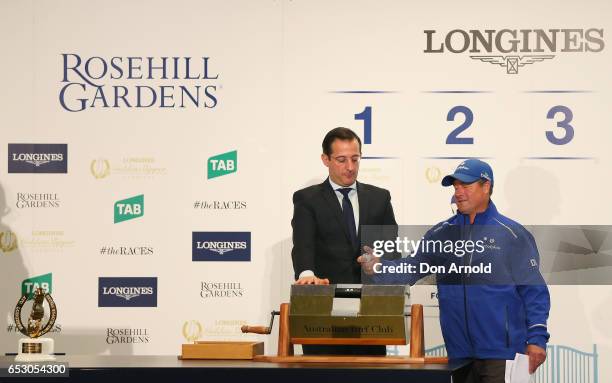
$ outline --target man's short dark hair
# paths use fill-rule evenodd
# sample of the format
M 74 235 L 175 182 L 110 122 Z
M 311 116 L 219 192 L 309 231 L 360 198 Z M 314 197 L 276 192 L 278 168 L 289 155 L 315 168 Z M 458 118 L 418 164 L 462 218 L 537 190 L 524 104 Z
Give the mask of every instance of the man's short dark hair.
M 337 139 L 342 140 L 350 140 L 356 139 L 359 145 L 359 150 L 361 153 L 361 141 L 358 135 L 350 129 L 342 127 L 337 127 L 328 132 L 324 138 L 322 145 L 323 153 L 329 157 L 331 155 L 333 142 Z

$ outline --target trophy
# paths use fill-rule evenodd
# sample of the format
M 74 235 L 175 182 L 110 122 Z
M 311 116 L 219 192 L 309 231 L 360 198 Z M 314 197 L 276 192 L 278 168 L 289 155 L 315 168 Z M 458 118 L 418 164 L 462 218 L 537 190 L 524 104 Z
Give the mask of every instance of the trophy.
M 24 305 L 29 298 L 29 294 L 23 295 L 18 302 L 14 312 L 14 318 L 15 324 L 21 333 L 29 337 L 19 339 L 18 354 L 15 359 L 16 362 L 35 362 L 52 361 L 56 359 L 53 355 L 54 343 L 53 339 L 47 338 L 42 338 L 42 336 L 51 330 L 57 318 L 57 311 L 55 303 L 50 294 L 44 292 L 43 288 L 37 288 L 34 292 L 32 309 L 27 322 L 27 327 L 22 323 L 21 312 Z M 43 304 L 45 299 L 49 307 L 50 315 L 47 323 L 43 325 L 45 313 Z

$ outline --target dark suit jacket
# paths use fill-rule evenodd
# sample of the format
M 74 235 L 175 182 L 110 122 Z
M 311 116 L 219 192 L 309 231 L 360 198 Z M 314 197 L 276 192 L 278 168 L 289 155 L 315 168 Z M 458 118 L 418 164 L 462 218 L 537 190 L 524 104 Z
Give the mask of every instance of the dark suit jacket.
M 361 276 L 361 269 L 356 259 L 361 253 L 360 248 L 353 246 L 350 240 L 347 226 L 344 221 L 340 204 L 330 182 L 326 179 L 323 183 L 305 188 L 293 193 L 294 213 L 292 221 L 293 235 L 292 261 L 296 279 L 303 270 L 312 270 L 318 278 L 329 278 L 331 284 L 344 283 L 362 283 Z M 357 189 L 359 205 L 359 224 L 358 235 L 361 244 L 362 237 L 361 228 L 364 225 L 390 225 L 397 228 L 392 206 L 390 200 L 390 194 L 387 190 L 370 185 L 357 182 Z

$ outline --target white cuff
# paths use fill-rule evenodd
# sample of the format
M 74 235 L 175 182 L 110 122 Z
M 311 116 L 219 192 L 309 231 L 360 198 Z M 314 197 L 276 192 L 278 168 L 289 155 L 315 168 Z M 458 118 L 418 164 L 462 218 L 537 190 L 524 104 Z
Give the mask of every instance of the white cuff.
M 300 279 L 306 277 L 314 277 L 315 275 L 313 271 L 311 270 L 303 270 L 299 275 L 298 279 Z

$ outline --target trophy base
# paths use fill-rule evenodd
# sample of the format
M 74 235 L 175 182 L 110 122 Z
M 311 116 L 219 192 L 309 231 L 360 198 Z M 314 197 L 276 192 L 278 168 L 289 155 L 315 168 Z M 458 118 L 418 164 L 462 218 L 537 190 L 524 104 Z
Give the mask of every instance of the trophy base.
M 15 362 L 37 362 L 54 361 L 56 357 L 52 355 L 54 350 L 54 340 L 49 338 L 21 338 L 19 341 L 18 350 L 18 354 L 15 358 Z

